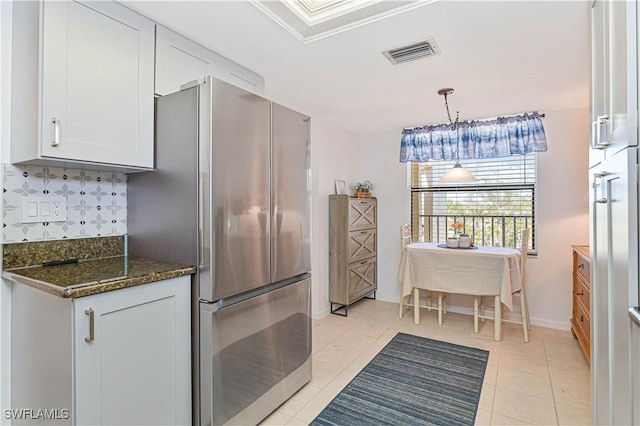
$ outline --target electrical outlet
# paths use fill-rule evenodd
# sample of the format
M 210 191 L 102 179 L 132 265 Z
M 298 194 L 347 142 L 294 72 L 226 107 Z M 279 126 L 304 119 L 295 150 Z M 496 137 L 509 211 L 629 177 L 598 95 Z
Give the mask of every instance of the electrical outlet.
M 56 196 L 28 196 L 26 197 L 22 197 L 22 223 L 56 222 L 61 221 L 66 221 L 67 219 L 66 197 Z
M 62 215 L 62 205 L 63 203 L 59 201 L 53 201 L 52 204 L 52 216 L 55 218 L 60 218 Z M 65 211 L 66 213 L 66 208 Z

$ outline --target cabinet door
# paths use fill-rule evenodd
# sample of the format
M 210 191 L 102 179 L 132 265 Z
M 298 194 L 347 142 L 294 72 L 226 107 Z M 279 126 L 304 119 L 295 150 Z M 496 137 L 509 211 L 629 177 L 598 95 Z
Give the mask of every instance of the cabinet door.
M 349 282 L 348 289 L 349 293 L 348 297 L 349 303 L 360 298 L 365 295 L 374 291 L 377 289 L 377 265 L 376 258 L 372 258 L 359 262 L 353 263 L 349 265 Z
M 594 424 L 631 424 L 631 402 L 628 390 L 631 386 L 628 368 L 630 358 L 628 308 L 635 300 L 630 300 L 630 292 L 637 287 L 637 269 L 628 267 L 631 260 L 637 259 L 637 209 L 637 158 L 636 149 L 627 149 L 608 158 L 595 170 L 593 191 L 591 216 L 592 224 L 592 272 L 593 279 L 591 283 L 592 305 L 591 319 L 592 329 L 592 362 L 594 374 Z
M 263 78 L 244 68 L 180 35 L 161 26 L 156 26 L 156 67 L 155 71 L 156 79 L 155 93 L 161 95 L 165 95 L 178 91 L 182 85 L 193 80 L 202 79 L 209 75 L 220 79 L 246 90 L 259 94 L 263 92 L 264 84 Z
M 608 242 L 610 238 L 610 210 L 607 201 L 607 182 L 600 176 L 603 171 L 601 166 L 597 166 L 592 170 L 593 188 L 591 194 L 590 216 L 592 229 L 590 247 L 592 255 L 592 273 L 591 292 L 592 296 L 591 313 L 591 333 L 592 388 L 593 407 L 592 416 L 594 424 L 609 424 L 611 416 L 609 402 L 610 387 L 609 382 L 610 355 L 609 351 L 610 339 L 609 332 L 610 322 L 608 316 L 609 305 L 608 276 L 610 249 Z
M 132 425 L 191 424 L 191 378 L 190 277 L 186 276 L 81 298 L 74 299 L 75 379 L 75 424 L 123 424 Z M 93 329 L 91 333 L 91 316 L 93 316 Z
M 636 47 L 635 31 L 627 31 L 628 22 L 635 22 L 635 5 L 630 6 L 629 2 L 609 1 L 594 1 L 591 14 L 592 38 L 591 118 L 592 122 L 591 140 L 590 167 L 626 147 L 638 145 L 636 134 L 629 135 L 629 110 L 633 111 L 637 109 L 635 87 L 635 82 L 628 80 L 628 75 L 635 75 L 636 65 L 628 60 L 628 46 Z
M 375 228 L 377 223 L 376 200 L 349 199 L 349 230 L 353 231 L 358 230 Z
M 591 13 L 591 91 L 590 113 L 592 123 L 591 134 L 590 166 L 596 165 L 604 159 L 604 152 L 608 138 L 609 84 L 609 58 L 608 7 L 605 1 L 595 0 L 592 6 Z
M 212 60 L 210 51 L 171 31 L 161 26 L 156 26 L 156 45 L 155 94 L 166 95 L 178 91 L 182 85 L 188 82 L 206 77 L 210 72 Z
M 42 90 L 40 128 L 40 156 L 44 157 L 149 168 L 153 168 L 153 145 L 154 23 L 115 2 L 90 2 L 62 1 L 58 2 L 43 2 L 42 41 Z
M 609 59 L 609 73 L 608 77 L 609 87 L 609 113 L 609 145 L 605 154 L 607 158 L 624 148 L 635 143 L 635 138 L 630 140 L 628 132 L 628 92 L 627 69 L 628 65 L 627 56 L 627 2 L 609 1 L 609 37 L 608 41 Z
M 353 262 L 371 257 L 375 255 L 377 251 L 377 231 L 373 228 L 368 230 L 354 231 L 349 232 L 349 237 L 348 241 L 349 249 L 349 262 Z

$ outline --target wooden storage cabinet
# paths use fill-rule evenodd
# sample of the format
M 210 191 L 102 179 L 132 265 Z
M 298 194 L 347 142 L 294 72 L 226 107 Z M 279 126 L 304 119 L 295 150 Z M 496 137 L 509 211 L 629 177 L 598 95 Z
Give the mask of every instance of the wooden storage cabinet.
M 348 306 L 369 295 L 374 299 L 377 288 L 377 199 L 357 199 L 342 195 L 330 195 L 329 206 L 330 211 L 329 262 L 329 297 L 331 305 L 331 312 L 347 316 Z
M 60 419 L 54 424 L 120 424 L 137 425 L 160 424 L 191 424 L 191 350 L 190 275 L 78 298 L 62 298 L 17 282 L 12 285 L 12 408 L 59 409 Z M 32 424 L 33 420 L 13 420 L 13 424 Z
M 14 2 L 12 13 L 12 52 L 11 163 L 42 164 L 122 171 L 149 170 L 153 168 L 155 23 L 116 2 L 44 1 L 40 2 Z
M 572 333 L 579 343 L 588 361 L 590 362 L 590 323 L 591 311 L 590 294 L 591 290 L 590 285 L 590 255 L 588 246 L 572 246 L 573 250 L 573 306 L 571 324 Z

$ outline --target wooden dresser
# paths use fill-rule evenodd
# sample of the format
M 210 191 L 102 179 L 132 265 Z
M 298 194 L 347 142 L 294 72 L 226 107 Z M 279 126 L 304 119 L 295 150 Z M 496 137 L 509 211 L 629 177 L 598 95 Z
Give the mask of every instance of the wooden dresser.
M 571 324 L 571 329 L 572 333 L 579 343 L 588 361 L 590 362 L 590 319 L 591 315 L 590 292 L 590 254 L 588 246 L 582 246 L 572 245 L 573 253 L 573 306 Z
M 331 305 L 331 312 L 342 315 L 347 315 L 348 306 L 366 296 L 373 294 L 374 299 L 377 287 L 377 198 L 366 199 L 349 197 L 348 195 L 330 195 L 329 204 L 330 213 L 329 256 L 329 298 Z M 344 308 L 344 313 L 338 311 Z

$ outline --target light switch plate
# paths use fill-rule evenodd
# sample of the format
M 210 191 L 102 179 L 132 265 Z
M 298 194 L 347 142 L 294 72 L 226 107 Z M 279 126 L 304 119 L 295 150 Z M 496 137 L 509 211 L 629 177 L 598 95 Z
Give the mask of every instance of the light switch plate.
M 60 196 L 27 196 L 22 198 L 22 223 L 55 222 L 67 220 L 67 212 L 66 197 Z

